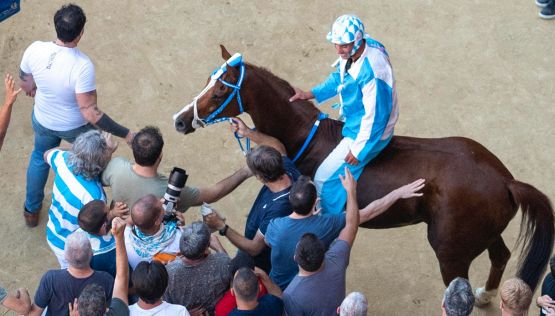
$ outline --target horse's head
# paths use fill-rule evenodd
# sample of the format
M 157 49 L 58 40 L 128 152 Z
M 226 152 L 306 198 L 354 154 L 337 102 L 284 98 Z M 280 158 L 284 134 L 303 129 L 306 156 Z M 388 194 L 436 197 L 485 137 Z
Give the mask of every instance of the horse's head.
M 174 125 L 177 131 L 186 134 L 194 132 L 197 128 L 224 120 L 228 118 L 241 114 L 244 110 L 239 91 L 243 80 L 245 76 L 245 66 L 239 53 L 231 56 L 224 46 L 220 45 L 221 49 L 222 57 L 226 62 L 212 73 L 208 79 L 207 85 L 193 101 L 173 116 L 174 120 Z

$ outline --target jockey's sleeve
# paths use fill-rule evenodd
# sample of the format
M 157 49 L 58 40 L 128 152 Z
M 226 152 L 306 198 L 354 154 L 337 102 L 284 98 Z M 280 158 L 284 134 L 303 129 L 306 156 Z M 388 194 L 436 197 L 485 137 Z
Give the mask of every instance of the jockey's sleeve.
M 335 71 L 329 75 L 325 81 L 320 84 L 316 86 L 311 90 L 316 100 L 319 104 L 324 102 L 338 94 L 338 88 L 340 84 L 340 76 L 339 71 Z
M 366 156 L 381 139 L 387 125 L 389 119 L 392 106 L 392 91 L 388 88 L 387 84 L 378 78 L 373 78 L 362 87 L 362 103 L 364 107 L 364 113 L 360 119 L 360 128 L 354 141 L 350 149 L 352 154 L 360 161 L 364 160 Z

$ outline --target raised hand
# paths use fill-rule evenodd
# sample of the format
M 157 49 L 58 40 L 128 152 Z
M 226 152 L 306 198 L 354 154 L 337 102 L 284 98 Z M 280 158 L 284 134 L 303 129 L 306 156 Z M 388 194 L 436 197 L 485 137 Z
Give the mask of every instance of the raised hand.
M 345 175 L 339 175 L 339 177 L 341 181 L 343 186 L 347 192 L 355 192 L 356 190 L 357 181 L 355 180 L 348 167 L 344 167 Z
M 10 74 L 6 74 L 5 77 L 5 89 L 6 93 L 5 98 L 5 105 L 10 105 L 14 103 L 15 103 L 17 96 L 22 90 L 22 88 L 15 90 L 15 82 L 13 78 Z
M 238 136 L 243 137 L 247 136 L 246 134 L 252 130 L 239 118 L 235 117 L 230 119 L 230 128 L 232 132 L 237 133 Z

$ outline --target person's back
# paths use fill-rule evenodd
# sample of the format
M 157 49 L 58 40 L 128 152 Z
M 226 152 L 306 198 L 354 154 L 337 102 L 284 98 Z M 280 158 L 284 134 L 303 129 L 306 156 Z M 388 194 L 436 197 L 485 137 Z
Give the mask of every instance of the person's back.
M 229 314 L 229 316 L 281 316 L 283 313 L 283 302 L 281 298 L 282 293 L 278 286 L 270 280 L 269 276 L 262 270 L 257 267 L 254 271 L 248 268 L 241 268 L 235 273 L 231 291 L 235 297 L 237 305 Z M 259 277 L 268 290 L 268 294 L 258 297 L 259 287 Z
M 344 215 L 324 215 L 322 216 L 312 216 L 301 219 L 293 219 L 289 217 L 278 218 L 273 220 L 270 224 L 266 236 L 266 240 L 272 249 L 271 253 L 272 269 L 270 273 L 272 280 L 278 284 L 283 291 L 298 272 L 298 267 L 293 258 L 296 245 L 300 238 L 306 233 L 314 233 L 318 238 L 322 240 L 327 248 L 335 239 L 344 225 L 345 219 Z
M 68 47 L 60 46 L 50 41 L 46 42 L 36 41 L 28 47 L 23 56 L 22 65 L 22 70 L 27 73 L 31 73 L 38 88 L 35 97 L 34 115 L 38 122 L 45 127 L 54 130 L 63 131 L 77 128 L 88 123 L 81 114 L 76 98 L 76 93 L 88 92 L 96 89 L 94 77 L 94 67 L 90 59 L 76 47 Z
M 183 305 L 190 309 L 196 307 L 201 307 L 211 314 L 213 314 L 215 306 L 222 297 L 229 286 L 231 280 L 230 269 L 230 259 L 228 255 L 224 253 L 210 253 L 209 247 L 210 243 L 210 232 L 207 226 L 201 222 L 194 222 L 183 229 L 180 245 L 181 256 L 166 266 L 169 278 L 168 286 L 163 298 L 169 303 Z
M 297 275 L 291 282 L 284 292 L 284 298 L 287 315 L 336 315 L 336 309 L 341 303 L 345 295 L 346 269 L 349 262 L 350 247 L 344 240 L 336 240 L 325 254 L 325 258 L 322 264 L 322 268 L 315 274 L 308 276 L 303 276 Z M 323 242 L 319 250 L 326 251 Z

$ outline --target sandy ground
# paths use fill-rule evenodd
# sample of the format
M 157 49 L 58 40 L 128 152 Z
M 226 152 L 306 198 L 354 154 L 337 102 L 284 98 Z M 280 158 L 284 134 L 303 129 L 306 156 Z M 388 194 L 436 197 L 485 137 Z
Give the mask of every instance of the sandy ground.
M 162 129 L 166 142 L 162 172 L 169 172 L 174 165 L 184 166 L 190 175 L 190 184 L 201 186 L 215 182 L 243 165 L 243 157 L 225 126 L 212 126 L 186 137 L 173 131 L 171 116 L 201 90 L 207 76 L 221 61 L 217 44 L 224 43 L 231 52 L 242 52 L 247 61 L 264 66 L 299 87 L 308 88 L 322 80 L 332 70 L 328 66 L 335 58 L 333 47 L 325 41 L 325 35 L 334 19 L 342 13 L 353 12 L 362 18 L 369 33 L 387 46 L 396 72 L 401 111 L 395 134 L 428 137 L 460 135 L 476 139 L 496 154 L 508 167 L 516 178 L 536 186 L 550 197 L 555 198 L 555 175 L 553 165 L 555 135 L 551 127 L 554 120 L 555 66 L 554 22 L 539 20 L 533 0 L 482 1 L 386 0 L 356 1 L 246 1 L 240 0 L 210 1 L 99 1 L 78 1 L 89 18 L 80 47 L 95 62 L 100 107 L 117 120 L 135 130 L 152 123 Z M 438 315 L 444 288 L 435 257 L 426 240 L 424 224 L 393 230 L 361 230 L 354 249 L 348 274 L 348 291 L 361 290 L 368 298 L 372 315 Z M 51 184 L 49 180 L 39 228 L 27 229 L 20 214 L 25 192 L 25 172 L 33 137 L 30 121 L 33 100 L 22 95 L 15 106 L 11 125 L 0 159 L 1 240 L 0 247 L 0 281 L 8 287 L 25 286 L 33 293 L 45 270 L 57 267 L 57 261 L 45 242 L 45 227 Z M 56 39 L 51 17 L 64 1 L 22 0 L 22 12 L 0 24 L 0 71 L 16 74 L 23 51 L 32 41 Z M 227 215 L 231 226 L 240 229 L 259 187 L 255 180 L 250 180 L 230 195 L 215 205 Z M 471 267 L 472 286 L 483 286 L 489 269 L 488 255 L 482 254 Z M 503 233 L 508 245 L 513 245 L 517 235 L 520 214 Z M 476 310 L 474 315 L 497 315 L 497 298 L 489 308 Z M 517 259 L 513 255 L 503 279 L 514 274 Z M 122 144 L 117 154 L 130 157 L 130 149 Z M 197 209 L 190 209 L 188 220 L 199 217 Z M 336 115 L 325 105 L 324 110 Z

